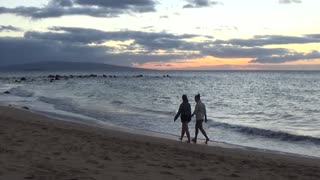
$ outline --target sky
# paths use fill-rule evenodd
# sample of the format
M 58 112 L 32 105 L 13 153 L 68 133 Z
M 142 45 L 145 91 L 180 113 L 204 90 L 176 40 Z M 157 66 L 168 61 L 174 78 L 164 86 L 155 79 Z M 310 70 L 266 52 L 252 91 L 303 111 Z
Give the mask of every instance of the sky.
M 320 0 L 222 0 L 218 1 L 204 0 L 46 0 L 0 0 L 0 50 L 1 66 L 25 63 L 57 61 L 88 62 L 94 62 L 125 66 L 154 69 L 174 69 L 182 70 L 186 69 L 203 70 L 320 70 L 320 15 L 318 11 Z

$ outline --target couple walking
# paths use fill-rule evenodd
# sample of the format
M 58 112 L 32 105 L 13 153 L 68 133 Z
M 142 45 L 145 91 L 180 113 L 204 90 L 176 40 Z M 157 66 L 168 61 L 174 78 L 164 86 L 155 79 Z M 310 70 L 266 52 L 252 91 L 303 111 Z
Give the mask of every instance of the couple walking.
M 191 140 L 195 143 L 197 142 L 197 138 L 199 130 L 200 130 L 205 137 L 206 139 L 205 144 L 206 142 L 206 145 L 209 140 L 208 136 L 203 128 L 203 121 L 207 122 L 207 118 L 205 105 L 204 104 L 200 99 L 200 93 L 195 96 L 196 105 L 193 113 L 191 115 L 191 107 L 188 101 L 187 95 L 183 95 L 182 98 L 183 102 L 181 103 L 178 111 L 174 119 L 175 122 L 179 116 L 181 117 L 182 127 L 180 140 L 182 141 L 183 138 L 185 133 L 186 133 L 188 140 L 187 142 L 190 143 L 190 134 L 188 128 L 188 124 L 193 116 L 196 115 L 195 135 L 195 137 Z

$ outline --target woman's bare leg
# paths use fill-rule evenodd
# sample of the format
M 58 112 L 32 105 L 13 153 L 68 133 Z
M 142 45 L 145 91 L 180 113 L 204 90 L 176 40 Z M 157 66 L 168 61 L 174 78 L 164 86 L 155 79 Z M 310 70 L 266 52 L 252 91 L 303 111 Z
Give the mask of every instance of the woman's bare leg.
M 185 129 L 185 125 L 184 124 L 186 123 L 182 123 L 181 136 L 179 139 L 182 141 L 183 138 L 186 130 Z
M 190 135 L 188 127 L 188 123 L 185 123 L 185 129 L 188 140 L 188 143 L 190 143 Z

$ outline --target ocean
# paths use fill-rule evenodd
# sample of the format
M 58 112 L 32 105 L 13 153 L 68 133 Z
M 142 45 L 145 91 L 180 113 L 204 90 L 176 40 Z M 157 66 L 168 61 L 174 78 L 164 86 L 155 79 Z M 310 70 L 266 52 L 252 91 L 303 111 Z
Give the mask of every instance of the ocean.
M 154 132 L 178 137 L 181 129 L 180 121 L 173 122 L 173 119 L 178 109 L 183 94 L 187 95 L 193 111 L 195 105 L 194 96 L 199 93 L 207 108 L 208 122 L 204 125 L 209 137 L 213 141 L 253 148 L 320 157 L 320 72 L 302 71 L 140 71 L 138 72 L 79 72 L 75 73 L 21 72 L 6 74 L 0 72 L 0 103 L 5 105 L 26 106 L 34 111 L 59 116 L 68 116 L 80 121 L 90 124 L 111 125 L 142 131 L 147 134 Z M 59 80 L 50 81 L 49 74 L 66 75 Z M 195 118 L 189 124 L 191 136 L 194 135 Z M 26 80 L 21 81 L 21 77 L 25 76 Z M 201 132 L 198 138 L 203 138 Z M 7 90 L 10 94 L 5 93 Z

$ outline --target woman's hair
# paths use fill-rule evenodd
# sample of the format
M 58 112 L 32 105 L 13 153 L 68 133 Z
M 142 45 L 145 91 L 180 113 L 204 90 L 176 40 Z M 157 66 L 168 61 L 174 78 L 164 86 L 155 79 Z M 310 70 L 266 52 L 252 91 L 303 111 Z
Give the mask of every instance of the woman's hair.
M 182 95 L 182 98 L 183 102 L 188 102 L 188 100 L 187 95 Z
M 197 99 L 200 99 L 200 94 L 198 94 L 194 97 Z

